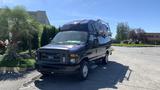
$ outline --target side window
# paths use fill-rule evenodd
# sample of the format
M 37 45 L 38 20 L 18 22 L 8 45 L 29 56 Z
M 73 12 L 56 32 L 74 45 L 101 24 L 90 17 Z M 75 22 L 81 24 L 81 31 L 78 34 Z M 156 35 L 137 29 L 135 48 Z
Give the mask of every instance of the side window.
M 97 33 L 95 25 L 93 23 L 89 25 L 89 30 L 91 34 L 95 35 Z
M 99 23 L 98 22 L 99 26 L 99 30 L 102 31 L 104 31 L 104 27 L 103 24 Z
M 94 23 L 94 26 L 97 32 L 100 30 L 100 27 L 98 23 Z
M 108 27 L 104 24 L 102 24 L 103 26 L 103 30 L 107 32 L 108 31 Z
M 108 35 L 111 36 L 112 36 L 111 30 L 110 29 L 109 24 L 106 24 L 107 32 Z
M 95 41 L 96 40 L 98 40 L 97 37 L 95 35 L 91 34 L 90 33 L 89 39 L 89 43 L 90 47 L 88 48 L 95 48 L 95 44 L 97 48 L 97 45 L 99 45 L 98 41 L 97 42 L 96 44 Z
M 92 42 L 94 41 L 94 36 L 91 34 L 89 37 L 89 41 Z
M 106 37 L 107 36 L 112 36 L 110 35 L 111 33 L 110 28 L 108 24 L 106 23 L 102 23 L 103 27 L 103 31 Z
M 101 27 L 99 31 L 99 36 L 98 37 L 99 45 L 101 45 L 106 44 L 108 40 L 107 33 L 108 33 L 108 29 L 106 25 L 102 23 L 99 24 Z
M 89 41 L 93 42 L 96 38 L 97 40 L 97 37 L 95 35 L 91 34 L 90 33 L 89 40 Z

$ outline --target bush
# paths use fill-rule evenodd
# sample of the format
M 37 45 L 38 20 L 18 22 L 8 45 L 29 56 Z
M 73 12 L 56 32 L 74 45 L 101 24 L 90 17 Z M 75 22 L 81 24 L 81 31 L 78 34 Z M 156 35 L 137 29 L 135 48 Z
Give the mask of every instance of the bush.
M 25 67 L 30 68 L 30 67 L 34 68 L 35 60 L 33 59 L 24 59 L 20 61 L 20 63 L 19 67 Z
M 29 68 L 34 68 L 35 60 L 33 59 L 23 59 L 9 60 L 4 59 L 0 61 L 0 67 L 16 67 Z
M 129 42 L 129 40 L 125 40 L 121 41 L 121 44 L 128 44 Z
M 39 41 L 38 32 L 36 32 L 33 34 L 33 38 L 31 40 L 31 48 L 36 50 L 37 49 L 39 48 Z M 27 42 L 27 39 L 26 38 L 22 38 L 20 41 L 20 43 L 18 43 L 18 45 L 19 51 L 23 51 L 28 50 L 29 46 Z
M 49 44 L 54 37 L 58 32 L 58 30 L 54 27 L 53 26 L 51 27 L 44 26 L 43 31 L 41 38 L 41 46 L 43 46 Z
M 36 32 L 35 34 L 34 32 L 33 38 L 31 42 L 33 43 L 31 43 L 32 45 L 32 49 L 38 49 L 39 47 L 39 41 L 38 32 Z

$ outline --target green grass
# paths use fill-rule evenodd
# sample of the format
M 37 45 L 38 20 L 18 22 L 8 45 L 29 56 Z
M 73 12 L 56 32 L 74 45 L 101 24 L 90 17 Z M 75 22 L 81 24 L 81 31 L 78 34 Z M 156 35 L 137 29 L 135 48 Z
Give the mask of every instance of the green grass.
M 0 67 L 16 67 L 29 68 L 34 68 L 35 60 L 33 59 L 18 59 L 16 60 L 1 60 L 0 63 Z
M 143 44 L 112 44 L 112 46 L 118 46 L 131 47 L 151 47 L 160 46 L 160 45 L 155 45 Z
M 27 50 L 25 51 L 20 51 L 19 54 L 25 54 L 30 52 L 28 50 Z M 31 52 L 35 52 L 37 50 L 32 50 Z

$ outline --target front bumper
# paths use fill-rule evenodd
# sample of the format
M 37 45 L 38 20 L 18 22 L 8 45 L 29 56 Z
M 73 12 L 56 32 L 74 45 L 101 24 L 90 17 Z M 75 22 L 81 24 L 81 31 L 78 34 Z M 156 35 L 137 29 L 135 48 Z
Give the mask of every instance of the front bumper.
M 81 66 L 77 64 L 75 65 L 64 65 L 58 64 L 60 65 L 55 64 L 57 65 L 53 64 L 44 64 L 40 63 L 42 64 L 36 63 L 35 66 L 37 70 L 37 71 L 42 72 L 48 72 L 59 73 L 63 73 L 63 74 L 67 73 L 65 74 L 74 73 L 78 72 L 78 70 L 80 67 Z

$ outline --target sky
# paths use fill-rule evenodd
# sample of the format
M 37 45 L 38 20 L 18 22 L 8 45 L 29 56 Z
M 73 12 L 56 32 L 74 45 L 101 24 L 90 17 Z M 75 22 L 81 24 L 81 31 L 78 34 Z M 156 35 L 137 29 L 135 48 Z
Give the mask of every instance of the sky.
M 25 7 L 28 11 L 33 11 L 42 10 L 46 11 L 48 17 L 51 24 L 57 27 L 61 26 L 66 23 L 74 20 L 85 19 L 92 19 L 96 20 L 97 19 L 101 19 L 109 23 L 113 34 L 114 38 L 116 34 L 116 27 L 118 23 L 123 22 L 127 22 L 131 29 L 132 28 L 141 28 L 145 30 L 147 32 L 160 32 L 160 0 L 0 0 L 0 6 L 1 8 L 7 6 L 12 8 L 13 7 L 17 5 L 21 5 Z

